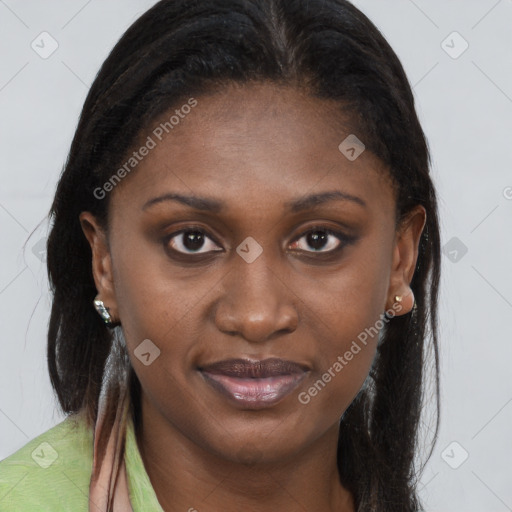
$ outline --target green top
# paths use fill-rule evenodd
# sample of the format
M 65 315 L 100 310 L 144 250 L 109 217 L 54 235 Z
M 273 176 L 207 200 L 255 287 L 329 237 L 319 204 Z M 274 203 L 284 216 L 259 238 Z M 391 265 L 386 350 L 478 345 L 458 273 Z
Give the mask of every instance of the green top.
M 93 429 L 87 427 L 84 421 L 77 416 L 68 416 L 65 420 L 45 432 L 31 441 L 14 453 L 0 462 L 0 512 L 87 512 L 90 479 L 92 468 L 93 444 Z M 130 500 L 134 512 L 163 512 L 145 469 L 136 441 L 133 422 L 130 414 L 127 425 L 125 461 Z

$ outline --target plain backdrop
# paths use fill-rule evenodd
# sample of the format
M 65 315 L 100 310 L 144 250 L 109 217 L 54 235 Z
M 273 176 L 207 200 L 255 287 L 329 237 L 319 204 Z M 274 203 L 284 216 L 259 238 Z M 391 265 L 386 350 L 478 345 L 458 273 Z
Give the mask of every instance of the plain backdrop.
M 502 512 L 512 509 L 512 379 L 511 375 L 512 345 L 510 322 L 512 318 L 512 60 L 512 0 L 358 0 L 354 3 L 377 25 L 401 59 L 414 91 L 418 113 L 430 144 L 433 160 L 432 172 L 439 196 L 443 251 L 440 320 L 442 415 L 439 440 L 422 478 L 421 494 L 429 511 Z M 46 218 L 87 91 L 105 57 L 129 25 L 155 2 L 148 0 L 0 0 L 0 460 L 63 419 L 50 388 L 45 359 L 46 334 L 50 308 L 44 249 L 47 226 Z

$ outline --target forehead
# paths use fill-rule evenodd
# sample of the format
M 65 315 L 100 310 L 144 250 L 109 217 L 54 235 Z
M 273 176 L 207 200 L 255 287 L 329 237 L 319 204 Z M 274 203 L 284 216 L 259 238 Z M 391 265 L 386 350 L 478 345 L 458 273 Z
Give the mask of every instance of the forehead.
M 178 105 L 154 121 L 140 139 L 142 145 L 150 137 L 154 146 L 135 168 L 114 190 L 112 200 L 115 209 L 126 205 L 142 207 L 147 200 L 167 192 L 175 192 L 219 198 L 228 203 L 243 205 L 258 203 L 263 208 L 273 204 L 288 203 L 290 199 L 325 190 L 339 189 L 345 193 L 360 196 L 377 208 L 390 208 L 393 199 L 392 189 L 387 170 L 371 152 L 365 150 L 353 161 L 339 147 L 348 137 L 354 135 L 348 116 L 343 114 L 340 104 L 331 100 L 319 99 L 293 88 L 268 84 L 253 84 L 241 86 L 232 85 L 210 95 L 198 96 L 195 108 L 181 111 Z M 168 121 L 174 115 L 172 126 Z M 167 121 L 167 130 L 161 128 Z

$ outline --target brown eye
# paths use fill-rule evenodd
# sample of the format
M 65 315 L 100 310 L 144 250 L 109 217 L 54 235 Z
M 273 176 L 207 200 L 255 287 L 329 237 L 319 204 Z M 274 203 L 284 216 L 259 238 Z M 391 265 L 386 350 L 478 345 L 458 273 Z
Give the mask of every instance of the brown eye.
M 347 238 L 344 234 L 323 228 L 316 228 L 305 233 L 298 239 L 292 243 L 292 249 L 297 249 L 308 252 L 320 252 L 324 253 L 333 251 L 340 247 Z
M 221 250 L 218 246 L 212 239 L 208 237 L 204 231 L 196 229 L 186 229 L 170 235 L 166 237 L 167 245 L 173 250 L 182 254 L 204 254 L 210 252 Z

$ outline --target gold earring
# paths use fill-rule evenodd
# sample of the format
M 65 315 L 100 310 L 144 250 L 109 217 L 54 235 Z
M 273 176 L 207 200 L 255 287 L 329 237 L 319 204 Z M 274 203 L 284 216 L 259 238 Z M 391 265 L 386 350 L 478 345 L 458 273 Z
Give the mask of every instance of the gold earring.
M 402 302 L 402 298 L 404 298 L 400 295 L 396 295 L 394 298 L 395 302 L 399 302 L 398 303 Z

